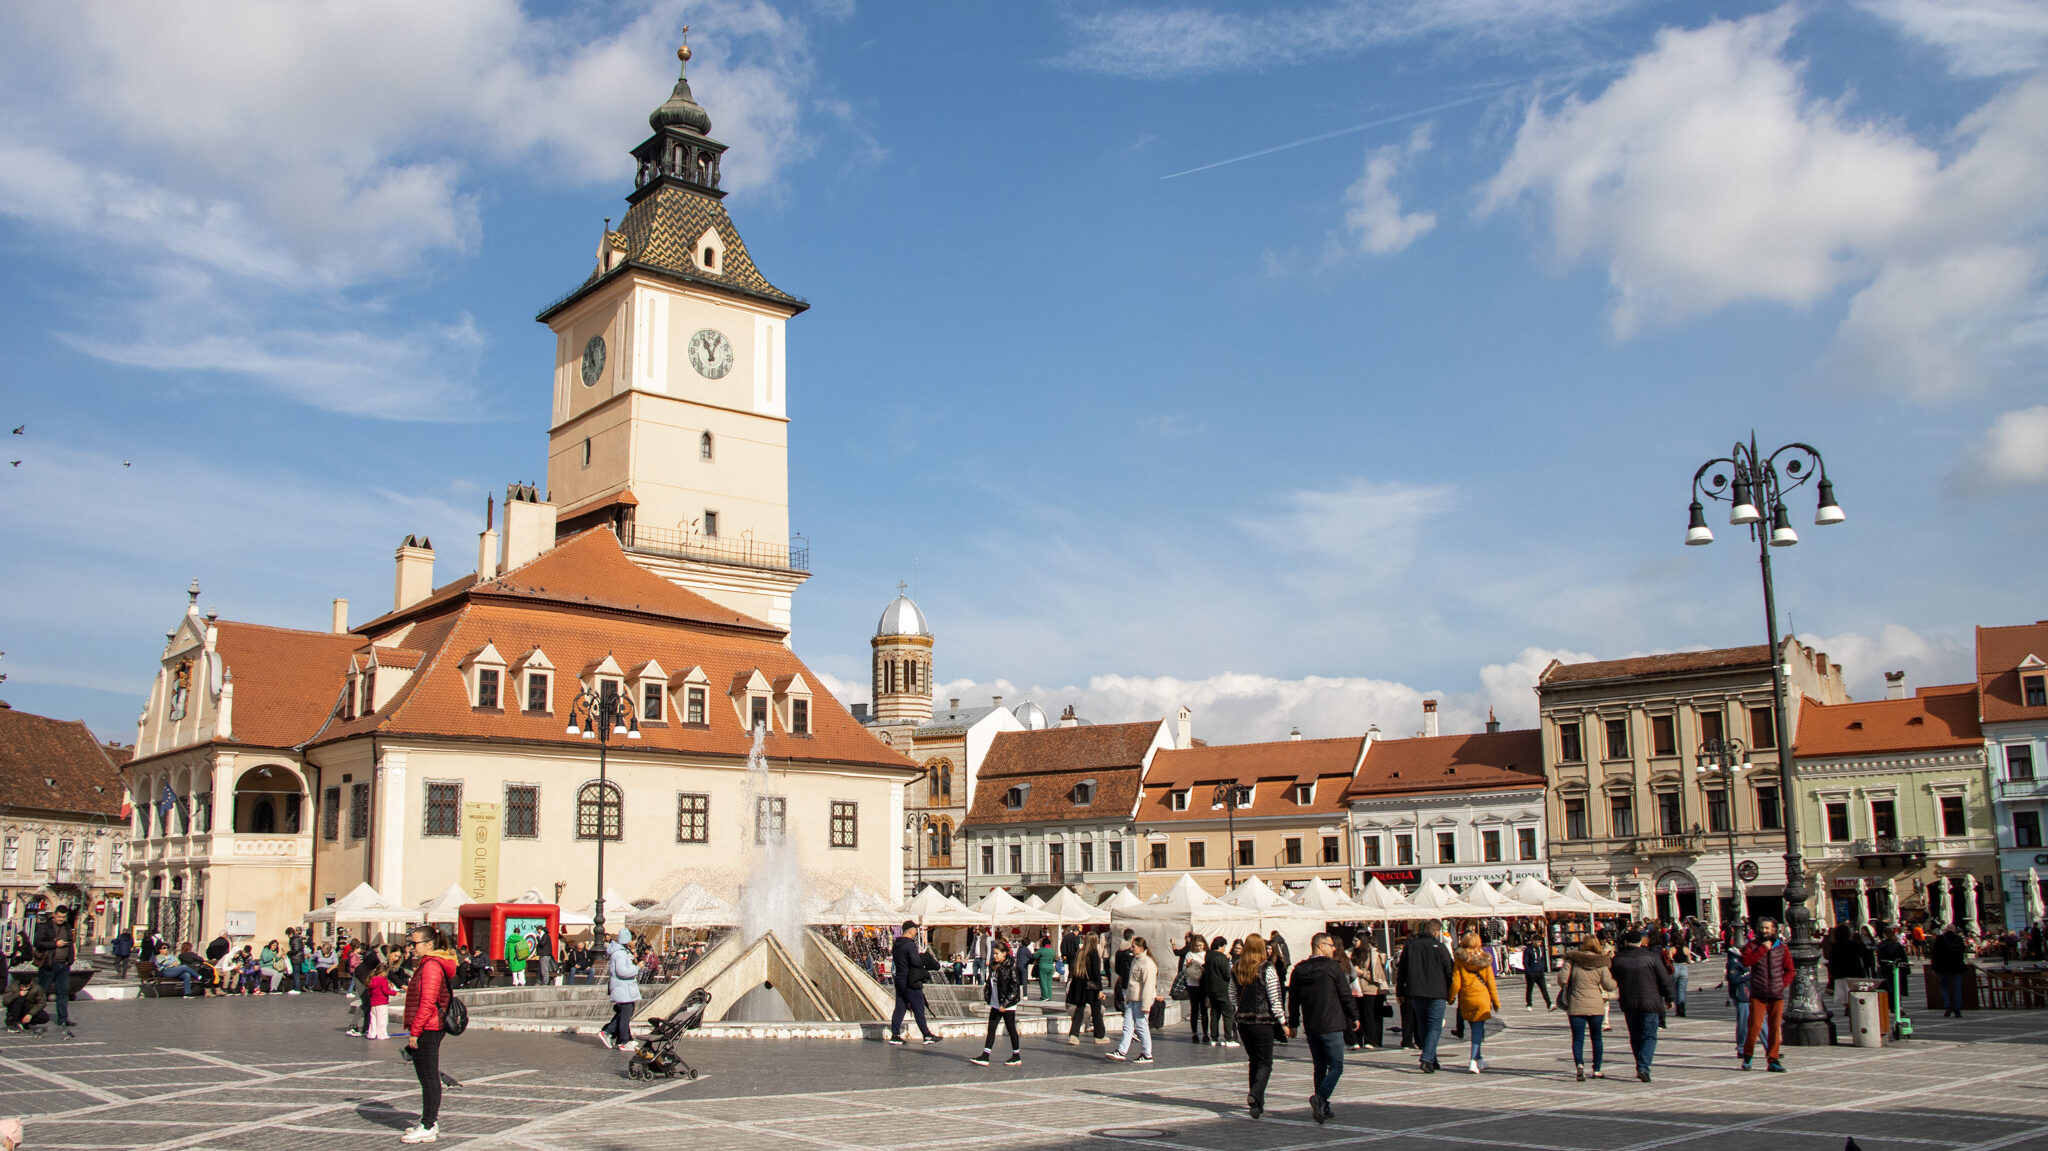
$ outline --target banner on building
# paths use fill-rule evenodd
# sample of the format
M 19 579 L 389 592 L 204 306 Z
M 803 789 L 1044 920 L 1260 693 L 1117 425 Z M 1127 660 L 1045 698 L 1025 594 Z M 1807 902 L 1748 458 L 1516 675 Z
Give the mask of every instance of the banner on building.
M 475 903 L 497 902 L 499 845 L 499 803 L 473 801 L 464 803 L 462 879 L 462 886 Z

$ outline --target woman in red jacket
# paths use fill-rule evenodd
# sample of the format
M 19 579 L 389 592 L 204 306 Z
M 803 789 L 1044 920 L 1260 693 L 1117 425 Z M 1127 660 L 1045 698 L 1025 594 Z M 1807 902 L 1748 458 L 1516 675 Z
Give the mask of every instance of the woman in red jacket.
M 440 1049 L 443 1038 L 441 1014 L 454 986 L 457 960 L 446 938 L 432 925 L 415 926 L 408 938 L 408 953 L 414 963 L 414 973 L 406 989 L 404 1013 L 408 1047 L 422 1093 L 421 1120 L 402 1135 L 401 1141 L 409 1144 L 437 1142 L 438 1136 L 438 1112 L 442 1095 L 439 1068 Z

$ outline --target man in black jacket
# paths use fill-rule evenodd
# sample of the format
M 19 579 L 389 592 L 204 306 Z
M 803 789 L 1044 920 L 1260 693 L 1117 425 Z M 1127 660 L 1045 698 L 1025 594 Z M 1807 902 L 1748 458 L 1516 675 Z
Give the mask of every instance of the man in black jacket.
M 70 970 L 75 958 L 75 931 L 71 909 L 66 906 L 58 906 L 53 913 L 37 924 L 34 934 L 34 949 L 42 989 L 53 1004 L 58 1025 L 68 1029 L 71 1025 L 68 1012 L 70 992 Z
M 1331 1117 L 1330 1101 L 1343 1072 L 1344 1037 L 1356 1026 L 1358 1010 L 1346 968 L 1335 959 L 1336 945 L 1331 934 L 1318 932 L 1311 939 L 1312 956 L 1293 967 L 1287 993 L 1288 1035 L 1305 1030 L 1313 1068 L 1313 1090 L 1310 1100 L 1311 1115 L 1320 1125 Z
M 940 1041 L 928 1025 L 926 1000 L 922 989 L 928 978 L 928 972 L 938 970 L 939 962 L 922 948 L 919 937 L 921 931 L 915 921 L 907 920 L 902 924 L 902 932 L 893 943 L 891 957 L 896 1000 L 888 1043 L 903 1046 L 902 1027 L 906 1012 L 912 1012 L 926 1046 Z
M 1403 948 L 1397 973 L 1397 993 L 1404 1003 L 1412 1003 L 1414 1017 L 1419 1033 L 1421 1069 L 1427 1074 L 1440 1070 L 1437 1053 L 1453 970 L 1452 956 L 1440 936 L 1441 926 L 1439 920 L 1422 921 Z
M 1620 946 L 1612 962 L 1612 975 L 1619 989 L 1618 999 L 1626 1020 L 1639 1081 L 1651 1083 L 1651 1069 L 1662 1015 L 1673 1008 L 1675 983 L 1660 954 L 1644 946 L 1645 936 L 1640 929 L 1630 929 L 1621 936 Z

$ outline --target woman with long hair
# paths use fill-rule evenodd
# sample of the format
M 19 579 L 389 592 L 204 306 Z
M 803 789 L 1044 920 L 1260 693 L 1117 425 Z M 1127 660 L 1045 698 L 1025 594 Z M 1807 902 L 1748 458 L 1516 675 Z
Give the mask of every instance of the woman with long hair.
M 1250 1116 L 1255 1119 L 1263 1115 L 1266 1088 L 1272 1071 L 1275 1038 L 1282 1021 L 1281 993 L 1277 974 L 1269 960 L 1265 940 L 1255 933 L 1244 938 L 1242 951 L 1231 968 L 1231 987 L 1236 1030 L 1248 1056 L 1248 1108 Z
M 1203 988 L 1203 980 L 1206 962 L 1207 942 L 1190 931 L 1188 945 L 1181 958 L 1180 979 L 1186 998 L 1195 1045 L 1209 1041 L 1214 1029 L 1209 1019 L 1208 998 Z
M 1378 949 L 1369 934 L 1363 934 L 1358 945 L 1352 951 L 1350 960 L 1355 980 L 1359 1025 L 1353 1037 L 1355 1049 L 1373 1050 L 1383 1045 L 1387 995 L 1392 983 L 1390 968 L 1385 954 Z
M 1106 937 L 1101 933 L 1091 933 L 1083 938 L 1069 973 L 1069 986 L 1066 1002 L 1072 1009 L 1068 1040 L 1071 1045 L 1079 1045 L 1084 1013 L 1091 1014 L 1095 1042 L 1099 1045 L 1108 1044 L 1101 1000 L 1109 958 Z
M 1023 995 L 1023 982 L 1012 959 L 1008 942 L 998 937 L 992 944 L 990 971 L 985 986 L 985 997 L 989 1010 L 984 1050 L 970 1062 L 980 1066 L 989 1066 L 999 1026 L 1006 1029 L 1011 1051 L 1006 1066 L 1021 1066 L 1021 1047 L 1016 1014 Z
M 1558 983 L 1558 1003 L 1570 1019 L 1573 1053 L 1577 1079 L 1583 1081 L 1587 1075 L 1585 1049 L 1587 1037 L 1591 1038 L 1593 1078 L 1603 1078 L 1604 1041 L 1602 1023 L 1609 1002 L 1619 991 L 1611 972 L 1611 950 L 1598 935 L 1587 935 L 1580 949 L 1565 952 Z
M 1482 1050 L 1488 1022 L 1498 1011 L 1500 1006 L 1492 959 L 1482 946 L 1481 936 L 1475 932 L 1465 935 L 1453 957 L 1454 963 L 1451 996 L 1457 1007 L 1460 1019 L 1469 1024 L 1471 1029 L 1469 1070 L 1476 1075 L 1485 1069 Z

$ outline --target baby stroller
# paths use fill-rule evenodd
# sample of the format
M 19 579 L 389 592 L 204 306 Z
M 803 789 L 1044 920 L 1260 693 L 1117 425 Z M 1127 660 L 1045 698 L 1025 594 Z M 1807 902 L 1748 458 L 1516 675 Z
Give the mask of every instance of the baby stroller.
M 668 1017 L 649 1017 L 651 1033 L 635 1052 L 627 1070 L 630 1077 L 637 1080 L 647 1080 L 655 1077 L 696 1079 L 699 1074 L 676 1053 L 675 1045 L 685 1032 L 697 1029 L 711 1001 L 711 995 L 701 987 L 690 993 L 680 1008 Z

